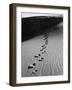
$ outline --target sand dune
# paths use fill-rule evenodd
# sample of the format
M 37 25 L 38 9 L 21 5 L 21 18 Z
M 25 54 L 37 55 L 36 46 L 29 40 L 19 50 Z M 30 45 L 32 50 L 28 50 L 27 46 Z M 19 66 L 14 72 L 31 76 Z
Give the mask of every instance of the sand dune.
M 45 76 L 58 75 L 62 75 L 63 73 L 63 40 L 62 29 L 61 27 L 59 31 L 57 30 L 56 32 L 56 30 L 53 32 L 49 33 L 48 42 L 48 44 L 44 50 L 46 51 L 43 55 L 42 52 L 43 51 L 40 51 L 42 47 L 43 44 L 44 46 L 45 42 L 43 39 L 44 36 L 42 35 L 38 36 L 34 38 L 23 42 L 22 45 L 21 51 L 22 59 L 22 64 L 21 62 L 22 66 L 21 68 L 22 72 L 21 73 L 22 77 L 38 76 Z M 32 63 L 36 63 L 36 67 L 35 65 L 32 69 L 28 69 L 28 66 L 34 64 Z M 37 58 L 33 57 L 36 55 L 38 55 L 38 54 L 42 55 L 40 56 Z M 44 59 L 43 61 L 39 61 L 41 58 L 42 56 Z M 34 71 L 37 70 L 36 73 L 33 73 L 33 71 Z

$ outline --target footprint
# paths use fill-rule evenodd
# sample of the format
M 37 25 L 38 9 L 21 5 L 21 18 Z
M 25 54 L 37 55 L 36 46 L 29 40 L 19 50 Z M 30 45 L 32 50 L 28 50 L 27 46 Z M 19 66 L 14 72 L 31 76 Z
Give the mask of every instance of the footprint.
M 44 59 L 42 56 L 40 60 L 39 58 L 39 61 L 43 61 Z
M 39 53 L 38 56 L 41 56 Z
M 45 47 L 45 44 L 41 46 L 41 47 Z
M 38 56 L 33 56 L 36 58 L 38 58 Z
M 29 68 L 27 69 L 32 69 L 33 67 L 33 65 L 31 65 L 27 67 Z
M 36 66 L 36 63 L 33 63 L 33 66 Z
M 32 73 L 32 74 L 36 74 L 37 70 L 33 70 Z
M 46 40 L 45 43 L 46 46 L 48 44 L 48 40 Z
M 43 47 L 43 48 L 39 50 L 42 51 L 47 48 L 45 47 L 47 46 Z
M 35 70 L 36 73 L 38 70 Z
M 43 54 L 47 51 L 43 51 L 42 54 Z
M 32 74 L 36 74 L 36 72 L 34 71 L 32 71 Z
M 41 56 L 41 60 L 44 60 L 43 56 L 42 58 Z
M 42 61 L 40 58 L 38 61 Z
M 49 37 L 45 37 L 44 39 L 43 37 L 43 40 L 47 40 L 48 38 Z

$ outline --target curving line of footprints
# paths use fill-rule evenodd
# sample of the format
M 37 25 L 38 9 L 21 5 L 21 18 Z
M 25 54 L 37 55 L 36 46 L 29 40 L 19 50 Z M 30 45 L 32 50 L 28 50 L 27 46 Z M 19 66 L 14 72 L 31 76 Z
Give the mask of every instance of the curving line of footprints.
M 45 33 L 43 37 L 44 43 L 45 44 L 41 46 L 40 53 L 39 54 L 34 56 L 35 60 L 38 60 L 36 61 L 41 62 L 45 60 L 43 56 L 42 58 L 42 54 L 45 54 L 46 52 L 45 48 L 46 50 L 48 43 L 48 33 Z M 36 74 L 38 70 L 36 68 L 36 62 L 33 63 L 28 66 L 28 70 L 32 70 L 31 74 Z

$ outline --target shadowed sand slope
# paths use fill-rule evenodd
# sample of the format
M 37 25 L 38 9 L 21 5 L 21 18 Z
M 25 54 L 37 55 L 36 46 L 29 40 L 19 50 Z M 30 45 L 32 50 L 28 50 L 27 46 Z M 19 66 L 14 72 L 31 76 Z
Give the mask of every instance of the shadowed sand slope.
M 57 17 L 43 16 L 35 16 L 33 17 L 22 18 L 22 41 L 24 41 L 39 35 L 45 33 L 46 32 L 50 32 L 50 29 L 48 29 L 63 21 L 63 18 L 61 17 Z

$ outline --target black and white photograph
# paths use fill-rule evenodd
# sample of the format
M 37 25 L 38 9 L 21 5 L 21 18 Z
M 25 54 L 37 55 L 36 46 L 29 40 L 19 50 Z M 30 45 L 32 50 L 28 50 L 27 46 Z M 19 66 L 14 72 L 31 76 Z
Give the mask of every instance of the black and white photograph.
M 23 77 L 40 76 L 46 76 L 59 75 L 63 75 L 63 17 L 62 15 L 54 14 L 48 14 L 44 15 L 42 14 L 26 13 L 22 13 L 21 23 L 22 27 L 22 33 L 21 37 L 22 35 L 21 50 L 21 62 L 22 66 L 21 71 L 21 76 Z M 30 17 L 27 16 L 31 15 L 30 16 Z
M 70 81 L 70 7 L 60 6 L 39 5 L 26 4 L 11 4 L 10 7 L 10 85 L 13 86 L 18 86 L 37 85 L 50 84 L 69 83 Z

